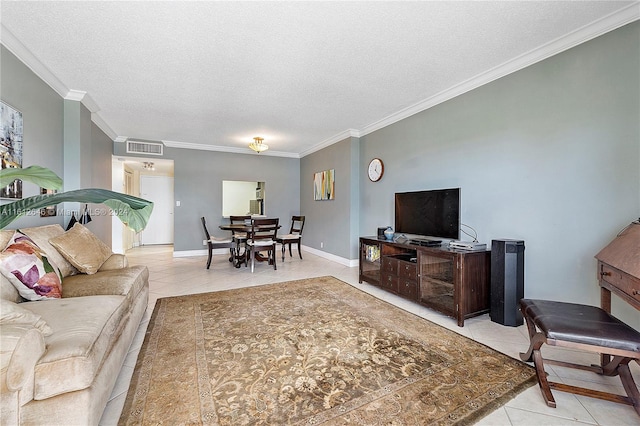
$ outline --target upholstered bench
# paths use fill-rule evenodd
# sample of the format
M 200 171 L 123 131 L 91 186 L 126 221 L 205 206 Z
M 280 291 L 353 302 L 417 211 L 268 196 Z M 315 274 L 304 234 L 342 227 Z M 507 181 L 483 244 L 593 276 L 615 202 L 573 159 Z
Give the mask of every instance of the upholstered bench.
M 544 399 L 548 406 L 557 407 L 551 389 L 632 405 L 640 417 L 640 394 L 631 374 L 628 363 L 635 361 L 640 364 L 640 333 L 600 308 L 586 305 L 542 300 L 522 299 L 520 305 L 523 316 L 526 322 L 531 342 L 528 352 L 519 354 L 522 360 L 528 362 L 534 361 L 538 382 Z M 619 375 L 627 396 L 548 381 L 543 362 L 556 365 L 590 371 L 607 376 Z M 589 366 L 547 359 L 543 360 L 540 349 L 543 344 L 593 352 L 614 357 L 604 365 L 593 365 Z

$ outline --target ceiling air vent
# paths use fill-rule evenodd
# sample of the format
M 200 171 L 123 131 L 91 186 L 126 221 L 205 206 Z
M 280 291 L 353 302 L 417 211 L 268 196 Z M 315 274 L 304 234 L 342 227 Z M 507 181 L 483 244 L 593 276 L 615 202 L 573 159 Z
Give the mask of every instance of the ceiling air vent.
M 126 141 L 126 152 L 129 153 L 143 154 L 156 155 L 163 156 L 163 144 L 161 143 L 146 142 L 131 140 Z

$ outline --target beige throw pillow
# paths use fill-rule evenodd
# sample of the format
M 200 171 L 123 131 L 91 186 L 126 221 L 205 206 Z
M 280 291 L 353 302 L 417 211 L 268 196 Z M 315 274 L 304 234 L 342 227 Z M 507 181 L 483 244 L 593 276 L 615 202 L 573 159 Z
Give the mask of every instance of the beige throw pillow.
M 54 246 L 67 260 L 81 272 L 88 274 L 95 274 L 104 262 L 110 257 L 112 253 L 111 249 L 80 223 L 76 223 L 69 231 L 62 235 L 49 240 L 50 244 Z

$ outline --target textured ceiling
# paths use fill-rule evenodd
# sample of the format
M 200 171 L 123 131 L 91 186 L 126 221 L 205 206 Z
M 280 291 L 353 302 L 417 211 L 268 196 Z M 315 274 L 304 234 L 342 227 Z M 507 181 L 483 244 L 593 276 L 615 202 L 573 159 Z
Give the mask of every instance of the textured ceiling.
M 351 134 L 363 135 L 404 111 L 418 110 L 440 95 L 465 91 L 465 82 L 491 80 L 491 71 L 518 67 L 518 59 L 535 57 L 532 53 L 611 14 L 638 2 L 591 1 L 387 2 L 101 2 L 95 1 L 53 2 L 2 1 L 3 43 L 21 58 L 32 57 L 66 89 L 87 92 L 94 105 L 94 120 L 111 136 L 170 141 L 186 146 L 244 149 L 254 136 L 262 136 L 272 149 L 268 153 L 299 156 Z M 19 41 L 7 44 L 7 33 Z

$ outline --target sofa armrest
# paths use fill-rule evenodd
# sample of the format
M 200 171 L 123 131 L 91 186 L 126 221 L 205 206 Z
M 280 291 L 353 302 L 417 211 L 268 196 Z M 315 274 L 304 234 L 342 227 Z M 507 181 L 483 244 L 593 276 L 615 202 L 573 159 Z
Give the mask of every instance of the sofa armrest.
M 104 271 L 124 268 L 128 266 L 128 260 L 125 255 L 121 254 L 114 253 L 101 265 L 98 271 Z
M 0 424 L 18 424 L 19 407 L 25 404 L 33 399 L 35 366 L 45 351 L 45 344 L 43 335 L 38 329 L 28 324 L 1 324 L 0 329 L 0 364 L 1 368 L 0 397 L 2 406 Z

